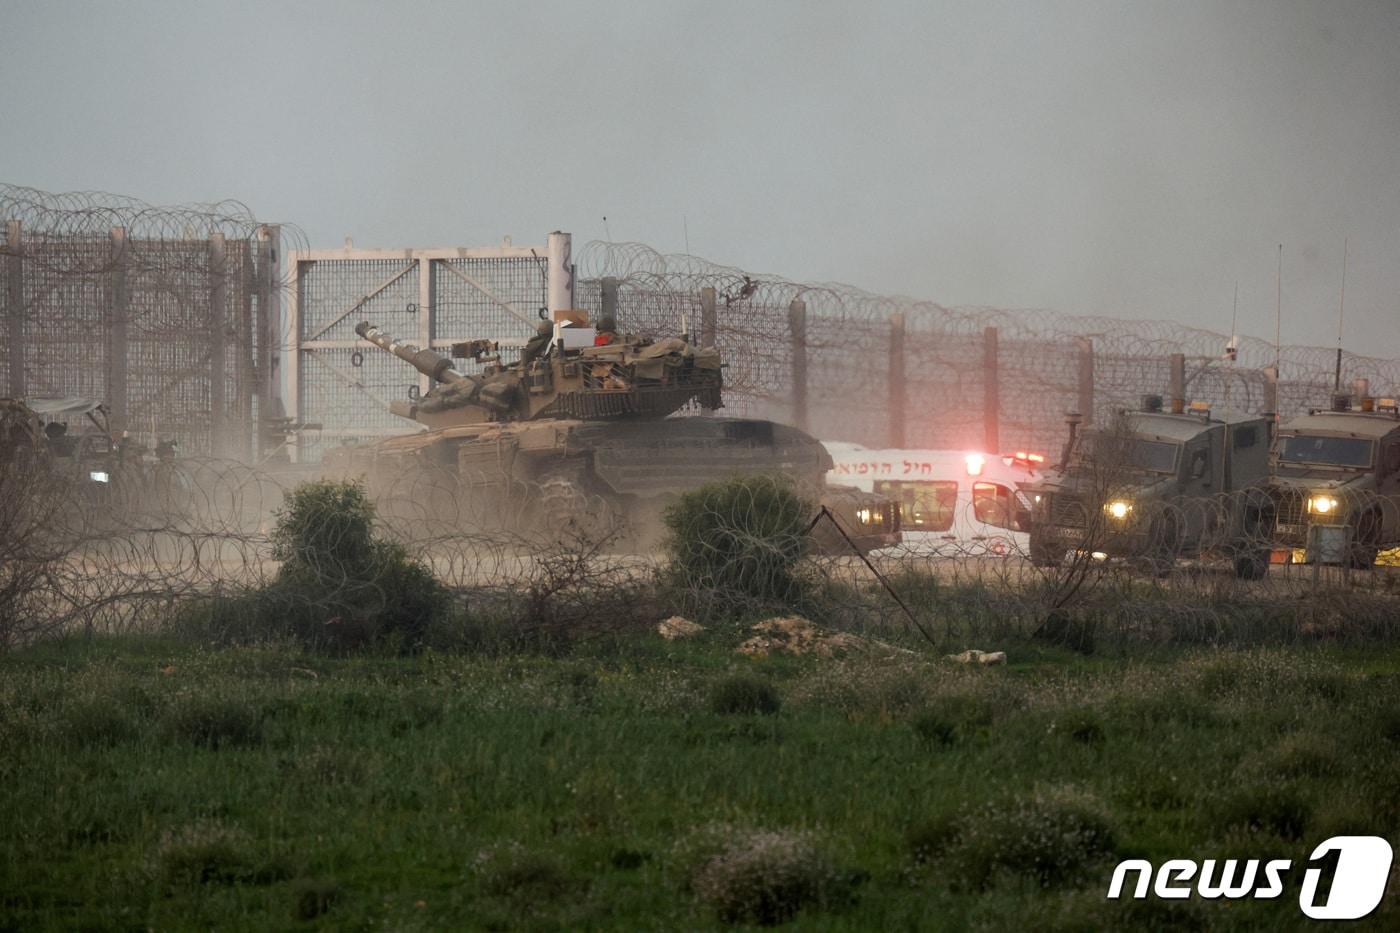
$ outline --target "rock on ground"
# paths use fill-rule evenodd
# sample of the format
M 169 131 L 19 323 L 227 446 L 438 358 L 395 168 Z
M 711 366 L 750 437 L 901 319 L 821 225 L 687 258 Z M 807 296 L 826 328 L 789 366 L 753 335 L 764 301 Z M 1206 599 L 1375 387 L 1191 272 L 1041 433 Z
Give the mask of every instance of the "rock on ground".
M 889 653 L 910 653 L 905 650 L 884 643 L 848 633 L 826 631 L 802 616 L 773 617 L 757 623 L 750 628 L 751 636 L 736 649 L 737 653 L 755 657 L 765 657 L 771 654 L 812 655 L 829 658 L 851 653 L 877 650 Z
M 949 660 L 967 664 L 998 665 L 1007 663 L 1007 657 L 1005 651 L 985 652 L 975 649 L 970 649 L 959 654 L 952 654 L 945 656 Z
M 704 631 L 704 627 L 699 624 L 679 616 L 672 616 L 659 623 L 657 630 L 662 637 L 668 640 L 674 640 L 692 637 Z

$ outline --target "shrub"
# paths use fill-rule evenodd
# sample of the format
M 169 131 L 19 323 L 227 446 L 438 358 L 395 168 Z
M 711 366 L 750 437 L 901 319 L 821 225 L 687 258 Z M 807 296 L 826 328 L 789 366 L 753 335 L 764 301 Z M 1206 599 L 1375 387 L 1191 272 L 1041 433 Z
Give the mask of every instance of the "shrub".
M 123 708 L 108 698 L 96 698 L 75 703 L 64 712 L 63 732 L 70 741 L 79 746 L 113 745 L 133 739 L 137 733 L 137 728 Z
M 155 850 L 155 875 L 160 882 L 168 886 L 216 883 L 268 883 L 285 876 L 285 867 L 276 861 L 259 860 L 255 857 L 250 837 L 243 831 L 216 823 L 202 822 L 189 825 L 163 834 Z
M 923 741 L 943 745 L 951 745 L 971 738 L 991 724 L 995 714 L 993 702 L 989 697 L 965 694 L 950 694 L 935 698 L 911 720 L 912 728 Z
M 1291 787 L 1270 785 L 1255 785 L 1238 790 L 1219 801 L 1215 808 L 1216 821 L 1226 828 L 1257 832 L 1267 832 L 1289 840 L 1301 839 L 1311 817 L 1311 807 Z
M 319 879 L 302 879 L 294 885 L 292 891 L 294 905 L 292 913 L 294 920 L 309 922 L 327 913 L 341 895 L 341 889 L 334 881 Z
M 959 822 L 956 814 L 950 812 L 941 814 L 914 824 L 908 828 L 905 834 L 906 847 L 914 861 L 921 864 L 941 857 L 957 839 L 959 834 Z
M 1043 887 L 1056 887 L 1077 882 L 1088 866 L 1112 854 L 1116 848 L 1115 835 L 1108 817 L 1094 799 L 1066 790 L 1036 792 L 1028 797 L 984 806 L 966 813 L 959 821 L 956 841 L 946 849 L 946 864 L 955 881 L 974 889 L 988 887 L 1003 875 L 1018 875 L 1030 878 Z
M 916 734 L 923 740 L 931 744 L 946 746 L 955 744 L 958 739 L 958 727 L 956 723 L 936 712 L 927 711 L 916 716 L 912 722 L 912 726 Z
M 716 682 L 710 693 L 710 706 L 712 711 L 720 715 L 733 714 L 749 715 L 754 714 L 773 714 L 779 711 L 782 701 L 775 688 L 765 680 L 749 675 L 733 675 Z
M 559 899 L 576 887 L 576 883 L 556 857 L 527 848 L 517 842 L 482 849 L 474 860 L 473 869 L 482 891 L 490 896 L 518 898 L 529 903 Z
M 287 494 L 272 535 L 273 556 L 283 563 L 273 584 L 257 594 L 251 609 L 265 630 L 289 629 L 298 639 L 314 648 L 348 651 L 384 642 L 404 650 L 420 646 L 427 628 L 447 612 L 449 602 L 445 591 L 424 564 L 411 557 L 403 545 L 374 536 L 374 508 L 361 487 L 354 483 L 325 480 L 301 484 Z
M 770 925 L 786 922 L 804 908 L 833 904 L 847 895 L 850 879 L 840 875 L 809 834 L 787 831 L 740 830 L 729 827 L 708 827 L 683 842 L 683 884 L 725 922 Z
M 782 477 L 757 475 L 740 477 L 700 487 L 681 496 L 664 514 L 670 578 L 674 584 L 690 592 L 705 594 L 704 609 L 721 614 L 757 604 L 791 605 L 801 597 L 803 588 L 793 571 L 807 544 L 806 531 L 813 507 L 799 495 L 792 482 Z
M 1339 750 L 1336 741 L 1327 736 L 1307 733 L 1300 733 L 1284 737 L 1264 755 L 1264 764 L 1269 771 L 1284 777 L 1313 776 L 1323 776 L 1334 773 L 1341 765 Z
M 262 740 L 262 718 L 259 712 L 244 701 L 228 698 L 198 696 L 188 698 L 170 708 L 165 717 L 166 730 L 175 737 L 198 745 L 216 749 L 226 746 L 246 746 L 259 744 Z
M 1054 731 L 1078 743 L 1093 746 L 1102 744 L 1106 738 L 1101 720 L 1093 711 L 1080 709 L 1068 711 L 1060 716 L 1054 723 Z

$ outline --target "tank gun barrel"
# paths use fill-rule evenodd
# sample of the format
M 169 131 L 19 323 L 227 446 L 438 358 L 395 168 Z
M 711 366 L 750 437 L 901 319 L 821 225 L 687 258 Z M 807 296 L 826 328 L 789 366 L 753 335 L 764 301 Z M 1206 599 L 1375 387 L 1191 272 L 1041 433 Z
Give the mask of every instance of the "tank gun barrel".
M 356 325 L 354 332 L 362 338 L 412 365 L 420 372 L 435 380 L 446 383 L 469 382 L 469 377 L 453 368 L 451 360 L 429 349 L 421 348 L 414 344 L 394 339 L 365 320 Z

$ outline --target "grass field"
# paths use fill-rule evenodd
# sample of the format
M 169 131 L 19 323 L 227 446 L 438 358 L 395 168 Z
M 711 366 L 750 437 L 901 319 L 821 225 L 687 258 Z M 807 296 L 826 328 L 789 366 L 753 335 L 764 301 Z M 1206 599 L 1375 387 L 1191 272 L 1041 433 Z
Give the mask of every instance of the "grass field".
M 1249 856 L 1303 860 L 1322 838 L 1349 832 L 1395 837 L 1400 827 L 1400 650 L 1270 649 L 1102 659 L 1013 645 L 1009 667 L 968 669 L 934 657 L 754 660 L 733 654 L 734 630 L 674 644 L 650 634 L 594 643 L 560 656 L 503 653 L 333 659 L 282 646 L 211 649 L 147 636 L 47 644 L 0 659 L 0 928 L 22 929 L 449 929 L 705 929 L 783 920 L 800 929 L 1257 929 L 1302 928 L 1295 876 L 1284 896 L 1272 902 L 1108 902 L 1104 895 L 1117 859 Z M 1363 926 L 1395 928 L 1400 914 L 1394 877 L 1384 904 Z

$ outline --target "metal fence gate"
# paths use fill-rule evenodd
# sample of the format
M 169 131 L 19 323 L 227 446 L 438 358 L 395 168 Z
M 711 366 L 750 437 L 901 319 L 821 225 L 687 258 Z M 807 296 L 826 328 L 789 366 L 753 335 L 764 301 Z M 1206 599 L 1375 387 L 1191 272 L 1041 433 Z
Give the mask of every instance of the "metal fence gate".
M 484 338 L 501 341 L 503 362 L 509 362 L 536 328 L 544 311 L 571 308 L 573 269 L 569 259 L 569 234 L 551 233 L 547 245 L 416 249 L 354 249 L 290 252 L 289 342 L 285 352 L 287 409 L 302 426 L 294 455 L 302 461 L 318 461 L 326 448 L 414 430 L 413 425 L 388 413 L 391 400 L 416 398 L 430 388 L 429 380 L 404 363 L 355 336 L 355 324 L 366 319 L 393 336 L 438 350 L 467 339 Z

